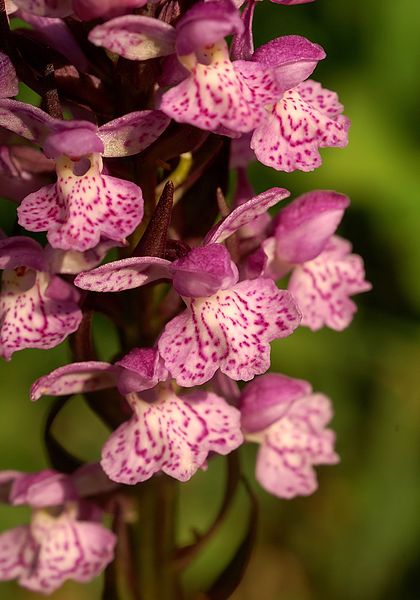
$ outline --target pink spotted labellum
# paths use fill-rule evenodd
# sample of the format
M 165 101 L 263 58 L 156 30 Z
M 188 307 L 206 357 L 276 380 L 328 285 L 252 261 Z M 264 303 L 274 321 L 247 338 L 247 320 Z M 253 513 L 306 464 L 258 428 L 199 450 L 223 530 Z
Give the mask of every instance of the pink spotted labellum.
M 137 287 L 162 278 L 171 278 L 175 289 L 182 297 L 187 307 L 185 311 L 167 323 L 158 341 L 159 351 L 168 370 L 178 384 L 187 387 L 201 384 L 211 379 L 218 369 L 235 380 L 249 380 L 268 369 L 270 362 L 270 341 L 290 335 L 300 323 L 300 313 L 291 294 L 276 287 L 271 279 L 261 277 L 251 280 L 239 281 L 238 270 L 222 242 L 289 194 L 286 189 L 274 188 L 255 197 L 238 207 L 206 236 L 202 247 L 195 248 L 184 257 L 173 262 L 153 257 L 136 257 L 113 262 L 76 276 L 75 284 L 83 289 L 105 292 L 114 292 Z
M 0 534 L 0 580 L 17 579 L 22 586 L 36 592 L 50 594 L 63 584 L 65 580 L 72 579 L 79 582 L 86 582 L 99 575 L 113 558 L 116 536 L 105 528 L 100 522 L 103 513 L 93 504 L 80 498 L 79 493 L 84 493 L 79 484 L 87 474 L 85 467 L 71 476 L 65 475 L 49 470 L 28 474 L 13 472 L 0 473 L 0 496 L 2 500 L 14 505 L 28 504 L 32 509 L 32 517 L 29 525 L 20 526 Z M 97 478 L 97 469 L 92 465 L 93 469 L 89 468 L 89 477 Z M 102 486 L 96 489 L 104 491 L 108 488 Z
M 257 480 L 267 491 L 282 498 L 311 495 L 317 488 L 317 483 L 313 465 L 324 464 L 336 464 L 339 460 L 334 448 L 335 434 L 325 427 L 332 418 L 332 410 L 330 400 L 322 394 L 313 393 L 309 383 L 277 374 L 269 374 L 258 378 L 246 385 L 241 395 L 240 404 L 244 434 L 246 439 L 260 444 L 257 460 L 256 471 Z
M 34 240 L 21 236 L 7 238 L 0 239 L 0 269 L 3 269 L 0 296 L 0 355 L 8 361 L 14 352 L 26 348 L 38 348 L 47 349 L 57 345 L 78 328 L 83 316 L 78 305 L 80 294 L 73 286 L 54 273 L 51 269 L 46 251 Z
M 240 425 L 240 413 L 235 407 L 231 406 L 221 397 L 211 392 L 198 391 L 187 394 L 179 394 L 174 391 L 168 379 L 168 373 L 156 348 L 136 348 L 114 365 L 98 362 L 76 363 L 64 366 L 41 378 L 32 385 L 31 397 L 35 400 L 42 395 L 66 395 L 117 386 L 121 393 L 125 395 L 132 410 L 132 417 L 112 433 L 102 450 L 101 466 L 111 480 L 131 485 L 148 479 L 157 472 L 163 472 L 181 481 L 187 481 L 199 468 L 204 466 L 209 452 L 227 454 L 237 448 L 243 441 Z

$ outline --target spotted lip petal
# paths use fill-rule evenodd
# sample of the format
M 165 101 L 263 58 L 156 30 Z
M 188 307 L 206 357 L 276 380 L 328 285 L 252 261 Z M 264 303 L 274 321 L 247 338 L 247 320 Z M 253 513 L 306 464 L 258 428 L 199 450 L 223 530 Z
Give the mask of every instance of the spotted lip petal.
M 35 272 L 30 270 L 23 273 L 12 271 L 3 272 L 2 289 L 0 295 L 0 355 L 9 360 L 14 352 L 26 348 L 39 348 L 46 349 L 56 346 L 61 342 L 71 333 L 77 330 L 82 318 L 82 314 L 77 304 L 79 297 L 78 293 L 73 286 L 57 277 L 41 272 Z
M 323 251 L 318 257 L 295 268 L 289 281 L 288 288 L 293 294 L 303 314 L 302 324 L 315 331 L 325 326 L 340 331 L 346 328 L 350 323 L 358 307 L 350 300 L 350 296 L 370 290 L 372 286 L 366 281 L 362 258 L 355 254 L 351 254 L 351 243 L 334 235 Z
M 347 196 L 331 191 L 318 190 L 301 195 L 281 211 L 273 222 L 276 240 L 276 254 L 280 260 L 290 263 L 302 263 L 318 256 L 336 230 L 343 217 L 345 209 L 349 206 L 350 202 Z
M 211 297 L 195 299 L 188 302 L 188 308 L 167 324 L 158 342 L 159 351 L 170 373 L 176 380 L 178 384 L 188 387 L 204 383 L 210 379 L 218 369 L 233 379 L 247 381 L 269 369 L 270 341 L 290 335 L 300 323 L 300 313 L 292 297 L 288 292 L 278 289 L 272 280 L 260 278 L 254 280 L 240 282 L 228 290 L 218 292 Z
M 171 54 L 175 51 L 175 29 L 170 25 L 152 17 L 133 15 L 128 15 L 113 19 L 92 29 L 89 35 L 89 41 L 95 45 L 104 47 L 118 55 L 130 60 L 145 60 Z
M 214 393 L 198 392 L 180 397 L 169 391 L 165 391 L 157 402 L 149 403 L 133 394 L 128 397 L 133 410 L 132 418 L 117 429 L 110 437 L 103 448 L 101 465 L 108 476 L 114 481 L 131 485 L 148 479 L 155 473 L 161 471 L 181 481 L 187 481 L 205 462 L 210 451 L 227 454 L 235 449 L 242 443 L 243 439 L 240 429 L 240 412 Z
M 85 174 L 79 176 L 74 173 L 74 166 L 71 160 L 64 156 L 57 161 L 58 183 L 43 188 L 25 198 L 18 209 L 19 223 L 30 231 L 47 231 L 48 240 L 52 247 L 68 250 L 86 251 L 98 245 L 102 236 L 123 244 L 126 236 L 130 234 L 143 218 L 143 200 L 140 188 L 132 182 L 101 174 L 102 161 L 99 155 L 91 155 L 90 160 L 90 167 Z
M 83 289 L 101 292 L 117 292 L 137 287 L 158 279 L 165 278 L 170 278 L 170 262 L 166 260 L 155 257 L 135 257 L 112 262 L 101 266 L 88 272 L 80 273 L 75 279 L 75 285 Z
M 265 214 L 268 209 L 290 195 L 287 189 L 280 188 L 272 188 L 246 201 L 236 208 L 224 219 L 219 223 L 209 232 L 204 240 L 203 244 L 221 243 L 238 230 L 258 218 L 260 215 Z
M 2 536 L 18 532 L 19 553 L 16 567 L 4 575 L 3 579 L 18 578 L 19 584 L 33 591 L 49 594 L 60 587 L 65 580 L 71 579 L 81 582 L 86 582 L 97 576 L 113 558 L 113 553 L 117 537 L 98 523 L 83 521 L 76 521 L 71 515 L 64 513 L 57 518 L 51 516 L 41 511 L 34 514 L 30 528 L 20 528 L 8 532 Z
M 269 492 L 279 497 L 288 499 L 298 496 L 306 496 L 312 494 L 317 488 L 316 475 L 312 465 L 323 464 L 335 464 L 340 460 L 334 451 L 335 434 L 330 430 L 324 428 L 332 416 L 331 404 L 328 398 L 321 394 L 312 394 L 296 400 L 284 416 L 260 434 L 261 438 L 261 445 L 257 458 L 256 477 L 260 484 Z
M 160 105 L 161 110 L 176 121 L 188 123 L 205 130 L 215 131 L 227 135 L 232 135 L 253 130 L 265 116 L 264 105 L 269 98 L 278 97 L 278 93 L 274 94 L 275 83 L 270 73 L 262 65 L 245 61 L 230 62 L 227 45 L 223 41 L 205 48 L 206 64 L 198 63 L 192 68 L 189 76 L 179 84 L 163 94 Z
M 318 148 L 325 147 L 343 147 L 347 145 L 349 122 L 347 118 L 337 113 L 338 107 L 331 105 L 329 96 L 334 94 L 325 88 L 318 96 L 323 96 L 326 100 L 317 100 L 312 104 L 313 99 L 308 91 L 315 82 L 305 82 L 304 87 L 299 86 L 286 92 L 281 99 L 272 107 L 265 120 L 254 132 L 251 142 L 251 146 L 260 162 L 281 171 L 290 172 L 295 170 L 312 171 L 322 163 Z

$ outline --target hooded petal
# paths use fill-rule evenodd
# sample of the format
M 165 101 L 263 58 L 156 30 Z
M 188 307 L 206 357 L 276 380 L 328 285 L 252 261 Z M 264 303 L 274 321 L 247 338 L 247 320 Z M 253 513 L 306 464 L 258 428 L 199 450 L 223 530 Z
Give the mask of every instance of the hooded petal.
M 218 369 L 235 380 L 249 380 L 267 370 L 270 364 L 270 341 L 290 335 L 300 323 L 300 313 L 291 295 L 283 290 L 279 290 L 271 280 L 259 278 L 251 281 L 243 281 L 228 290 L 220 291 L 211 297 L 195 299 L 188 303 L 188 309 L 167 324 L 158 342 L 159 351 L 170 373 L 176 380 L 178 384 L 188 387 L 204 383 L 210 379 Z
M 349 299 L 352 295 L 371 290 L 371 284 L 365 280 L 365 275 L 362 258 L 358 255 L 351 253 L 351 246 L 349 242 L 334 236 L 329 242 L 322 253 L 316 259 L 304 263 L 294 269 L 289 282 L 288 288 L 293 294 L 303 314 L 302 324 L 315 331 L 325 326 L 340 331 L 346 328 L 350 323 L 358 307 Z
M 319 95 L 328 99 L 321 99 L 315 98 L 316 102 L 312 105 L 309 100 L 314 100 L 307 91 L 312 88 L 312 82 L 305 82 L 305 88 L 298 87 L 287 91 L 283 96 L 270 110 L 265 121 L 255 129 L 251 142 L 251 146 L 260 162 L 275 169 L 288 172 L 296 170 L 309 171 L 313 170 L 321 164 L 321 158 L 318 149 L 322 147 L 343 147 L 347 145 L 349 122 L 344 116 L 331 113 L 337 110 L 336 106 L 332 107 L 328 98 L 334 93 L 324 89 Z M 300 92 L 305 92 L 305 98 Z
M 203 243 L 205 244 L 220 243 L 224 241 L 239 229 L 251 223 L 261 215 L 265 214 L 268 209 L 290 195 L 289 191 L 282 188 L 272 188 L 246 201 L 236 208 L 224 219 L 213 228 L 206 237 Z
M 176 31 L 177 36 L 176 43 L 176 50 L 178 55 L 183 56 L 190 54 L 198 49 L 211 45 L 218 42 L 227 36 L 234 33 L 242 33 L 244 26 L 239 12 L 230 0 L 221 0 L 215 1 L 211 0 L 206 2 L 198 2 L 187 12 L 177 24 Z
M 170 120 L 164 113 L 158 110 L 144 110 L 130 113 L 107 123 L 99 128 L 98 135 L 104 145 L 104 156 L 109 157 L 117 157 L 133 155 L 142 151 L 158 138 L 168 125 Z
M 46 270 L 46 262 L 43 249 L 38 242 L 30 238 L 23 236 L 14 236 L 0 239 L 0 269 L 5 269 L 9 270 L 18 267 L 28 267 L 37 270 Z
M 134 257 L 111 262 L 85 273 L 80 273 L 75 279 L 75 284 L 82 289 L 101 292 L 117 292 L 128 289 L 132 289 L 162 278 L 170 278 L 170 272 L 169 268 L 171 264 L 168 260 L 155 257 Z
M 73 286 L 57 277 L 52 277 L 45 273 L 22 269 L 15 271 L 4 271 L 0 296 L 0 355 L 9 360 L 14 352 L 26 348 L 40 348 L 45 349 L 53 347 L 60 343 L 71 333 L 77 330 L 83 316 L 77 304 L 78 293 Z
M 165 381 L 169 375 L 156 348 L 134 348 L 126 355 L 122 359 L 114 364 L 121 369 L 118 380 L 118 388 L 122 395 L 126 395 L 132 392 L 138 392 L 152 388 L 161 381 Z
M 17 75 L 12 63 L 7 55 L 0 51 L 0 98 L 5 98 L 9 97 L 16 96 L 19 92 Z
M 97 576 L 113 558 L 113 552 L 116 541 L 115 535 L 97 523 L 81 521 L 76 521 L 71 515 L 64 513 L 57 518 L 51 516 L 41 511 L 34 515 L 31 525 L 31 536 L 38 546 L 36 558 L 31 568 L 22 573 L 19 579 L 21 585 L 32 590 L 48 594 L 60 587 L 65 580 L 70 579 L 81 582 L 86 582 Z
M 130 60 L 145 60 L 171 54 L 175 51 L 175 29 L 170 25 L 152 17 L 133 15 L 128 15 L 113 19 L 95 27 L 89 34 L 89 41 L 97 46 L 101 46 L 118 55 Z
M 117 429 L 105 444 L 102 453 L 102 466 L 109 477 L 115 481 L 127 484 L 134 484 L 148 479 L 155 473 L 161 471 L 181 481 L 187 481 L 205 462 L 210 451 L 227 454 L 239 446 L 243 440 L 240 428 L 240 414 L 237 409 L 227 404 L 225 400 L 214 394 L 205 392 L 198 392 L 178 398 L 173 392 L 165 391 L 157 402 L 149 403 L 142 400 L 133 394 L 128 397 L 133 410 L 133 417 Z
M 309 77 L 312 73 L 320 60 L 324 59 L 326 55 L 322 47 L 317 44 L 313 43 L 301 36 L 292 35 L 277 38 L 259 47 L 252 56 L 252 60 L 273 68 L 279 88 L 281 93 L 296 86 Z
M 198 298 L 210 296 L 219 290 L 231 287 L 238 281 L 238 271 L 236 266 L 231 259 L 229 252 L 225 247 L 220 244 L 211 244 L 192 249 L 186 256 L 174 261 L 171 265 L 171 271 L 173 274 L 173 286 L 181 296 Z
M 294 401 L 302 397 L 310 394 L 312 390 L 311 385 L 305 381 L 292 378 L 276 373 L 270 373 L 257 378 L 246 385 L 241 394 L 241 404 L 240 404 L 242 424 L 243 429 L 248 432 L 262 431 L 284 416 L 288 411 Z
M 323 464 L 336 464 L 339 459 L 334 450 L 335 434 L 330 430 L 324 428 L 332 417 L 332 412 L 330 400 L 321 394 L 313 394 L 294 401 L 288 413 L 264 431 L 262 444 L 257 457 L 256 477 L 260 484 L 268 491 L 277 496 L 290 499 L 296 496 L 306 496 L 312 494 L 317 488 L 316 475 L 312 465 Z
M 58 396 L 83 393 L 91 391 L 103 389 L 115 386 L 117 377 L 118 369 L 109 363 L 97 361 L 89 361 L 72 363 L 56 369 L 48 374 L 37 379 L 32 386 L 30 396 L 33 401 L 37 400 L 44 395 Z
M 141 189 L 132 182 L 101 174 L 102 162 L 100 155 L 91 155 L 90 160 L 90 167 L 86 173 L 80 176 L 74 173 L 74 165 L 70 159 L 64 156 L 57 161 L 58 182 L 54 185 L 47 186 L 25 198 L 18 209 L 19 223 L 30 231 L 47 231 L 48 240 L 53 247 L 69 250 L 85 251 L 98 245 L 101 235 L 121 243 L 125 242 L 125 237 L 133 231 L 143 217 L 143 201 Z
M 318 256 L 336 230 L 343 217 L 345 209 L 349 206 L 350 202 L 348 196 L 331 191 L 317 190 L 300 196 L 281 211 L 274 222 L 276 242 L 276 250 L 277 258 L 285 262 L 294 263 L 302 263 Z

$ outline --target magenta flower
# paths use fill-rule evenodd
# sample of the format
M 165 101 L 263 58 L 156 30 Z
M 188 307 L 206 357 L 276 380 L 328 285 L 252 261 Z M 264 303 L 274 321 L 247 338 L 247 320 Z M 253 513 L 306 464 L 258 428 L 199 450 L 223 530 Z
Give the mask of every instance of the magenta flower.
M 168 124 L 168 118 L 158 111 L 143 111 L 126 115 L 98 128 L 93 123 L 82 121 L 64 121 L 53 119 L 39 109 L 16 101 L 2 100 L 0 104 L 0 124 L 26 138 L 42 144 L 47 155 L 56 159 L 57 182 L 30 194 L 24 198 L 18 210 L 19 223 L 30 231 L 47 231 L 47 239 L 53 247 L 69 250 L 85 251 L 97 246 L 102 239 L 115 241 L 115 246 L 124 243 L 126 236 L 133 232 L 143 217 L 143 201 L 141 189 L 132 182 L 102 174 L 102 155 L 110 157 L 132 155 L 142 150 L 158 137 Z
M 174 287 L 182 297 L 187 306 L 186 310 L 167 323 L 158 341 L 159 351 L 167 368 L 178 384 L 187 387 L 204 383 L 210 379 L 218 369 L 233 379 L 250 380 L 254 375 L 266 372 L 270 363 L 270 341 L 290 335 L 300 322 L 300 313 L 290 293 L 277 288 L 270 279 L 262 278 L 239 282 L 238 271 L 227 250 L 221 243 L 239 229 L 289 194 L 285 189 L 273 188 L 238 207 L 204 238 L 204 246 L 194 249 L 184 257 L 172 263 L 166 260 L 152 257 L 136 257 L 113 262 L 77 276 L 74 283 L 83 289 L 99 291 L 119 291 L 140 286 L 157 279 L 172 278 Z
M 14 352 L 26 348 L 50 348 L 59 344 L 71 333 L 77 330 L 83 315 L 78 306 L 79 292 L 70 284 L 51 272 L 45 252 L 37 242 L 29 238 L 17 236 L 0 240 L 0 267 L 3 271 L 0 298 L 0 355 L 8 361 Z
M 81 582 L 89 581 L 101 573 L 112 559 L 116 539 L 115 535 L 102 526 L 98 519 L 101 515 L 97 508 L 85 501 L 80 504 L 76 486 L 81 476 L 76 472 L 74 476 L 68 476 L 52 471 L 42 471 L 36 474 L 25 474 L 11 472 L 0 475 L 1 488 L 5 491 L 5 500 L 9 489 L 9 502 L 14 505 L 27 504 L 33 508 L 30 525 L 20 526 L 0 534 L 0 580 L 18 579 L 20 585 L 36 592 L 50 594 L 69 579 Z
M 31 396 L 34 401 L 44 394 L 59 395 L 102 389 L 117 385 L 126 398 L 132 410 L 132 417 L 112 433 L 102 450 L 101 466 L 111 480 L 131 485 L 148 479 L 153 475 L 161 471 L 181 481 L 187 481 L 205 462 L 210 451 L 225 455 L 237 448 L 243 440 L 240 428 L 240 412 L 214 393 L 201 392 L 179 395 L 173 391 L 169 383 L 156 384 L 168 380 L 168 372 L 163 365 L 157 349 L 135 349 L 114 365 L 97 362 L 71 364 L 60 368 L 36 381 L 32 387 Z
M 280 212 L 273 223 L 274 236 L 263 241 L 263 248 L 268 257 L 265 273 L 275 278 L 281 277 L 292 270 L 288 286 L 302 311 L 302 324 L 316 330 L 326 325 L 336 330 L 341 330 L 349 325 L 357 308 L 350 299 L 352 295 L 371 290 L 371 284 L 365 280 L 362 257 L 351 253 L 351 243 L 333 235 L 340 222 L 350 201 L 345 195 L 327 191 L 315 191 L 303 195 L 295 200 Z
M 91 41 L 132 60 L 145 59 L 176 54 L 182 66 L 180 83 L 164 93 L 160 103 L 160 110 L 178 122 L 189 123 L 202 129 L 228 135 L 252 131 L 264 116 L 264 105 L 276 98 L 276 85 L 267 68 L 257 63 L 242 61 L 231 62 L 225 36 L 242 32 L 243 26 L 240 14 L 229 0 L 212 1 L 195 4 L 177 24 L 176 29 L 156 19 L 133 16 L 122 17 L 96 27 L 90 34 Z
M 261 377 L 246 385 L 241 395 L 242 426 L 246 439 L 260 444 L 257 460 L 256 471 L 257 480 L 268 491 L 277 496 L 289 499 L 299 495 L 304 496 L 312 494 L 317 488 L 316 475 L 312 465 L 325 464 L 336 464 L 339 460 L 334 448 L 335 434 L 325 427 L 332 417 L 331 401 L 323 394 L 313 393 L 309 383 L 277 374 L 269 374 Z

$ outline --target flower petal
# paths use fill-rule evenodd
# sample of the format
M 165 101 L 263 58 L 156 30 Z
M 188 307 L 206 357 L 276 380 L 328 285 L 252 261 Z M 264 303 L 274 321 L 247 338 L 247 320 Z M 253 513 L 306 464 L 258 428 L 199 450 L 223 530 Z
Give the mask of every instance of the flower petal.
M 334 450 L 335 435 L 330 429 L 323 429 L 331 418 L 332 414 L 330 399 L 321 394 L 314 394 L 295 401 L 286 415 L 275 423 L 264 432 L 264 439 L 257 458 L 256 478 L 265 489 L 276 496 L 289 499 L 299 495 L 304 496 L 312 494 L 317 488 L 316 475 L 312 465 L 321 464 L 336 464 L 339 459 Z
M 74 501 L 79 499 L 71 479 L 68 475 L 48 469 L 35 473 L 26 473 L 17 478 L 13 483 L 10 495 L 10 503 L 14 505 L 28 505 L 32 507 L 42 507 L 63 505 L 66 501 Z
M 358 307 L 349 299 L 352 295 L 371 290 L 371 284 L 365 280 L 365 275 L 362 258 L 355 254 L 351 254 L 351 246 L 347 241 L 337 237 L 333 237 L 324 250 L 318 257 L 295 268 L 291 276 L 288 287 L 293 294 L 303 314 L 302 324 L 315 331 L 325 326 L 340 331 L 346 328 L 350 323 Z
M 176 31 L 177 35 L 176 46 L 177 54 L 181 56 L 188 55 L 200 48 L 206 47 L 218 42 L 227 36 L 233 33 L 242 33 L 244 26 L 239 11 L 236 9 L 230 0 L 220 0 L 216 1 L 210 0 L 206 2 L 198 2 L 190 9 L 187 12 L 177 24 Z
M 296 400 L 311 393 L 312 389 L 311 385 L 306 381 L 292 378 L 276 373 L 270 373 L 257 378 L 246 385 L 241 394 L 241 402 L 242 428 L 248 432 L 262 431 L 284 416 L 288 411 L 292 403 Z
M 139 8 L 143 6 L 147 3 L 147 0 L 73 0 L 74 11 L 80 19 L 86 21 L 95 19 L 99 17 L 108 17 L 115 16 L 133 8 Z
M 49 293 L 49 288 L 58 278 L 50 276 L 46 273 L 29 271 L 24 272 L 4 271 L 0 296 L 0 355 L 9 360 L 14 352 L 26 348 L 40 348 L 45 349 L 53 347 L 60 343 L 71 333 L 77 330 L 82 318 L 82 314 L 76 302 L 78 295 L 74 287 L 61 279 L 60 284 L 61 298 L 52 298 Z
M 120 368 L 120 374 L 118 380 L 118 388 L 122 395 L 126 395 L 132 392 L 138 392 L 152 388 L 161 381 L 165 381 L 169 375 L 156 348 L 134 348 L 126 355 L 114 365 Z
M 48 231 L 48 240 L 53 247 L 68 250 L 85 251 L 98 245 L 101 235 L 121 243 L 125 241 L 125 237 L 133 231 L 143 217 L 143 201 L 141 189 L 131 182 L 101 174 L 102 161 L 99 155 L 91 155 L 90 160 L 90 168 L 85 174 L 79 176 L 74 173 L 74 166 L 71 160 L 63 155 L 57 162 L 58 184 L 47 186 L 25 198 L 18 209 L 19 223 L 30 231 Z
M 130 60 L 145 60 L 171 54 L 175 51 L 175 29 L 170 25 L 152 17 L 133 15 L 127 15 L 110 20 L 103 24 L 96 26 L 89 34 L 89 41 L 97 46 L 101 46 L 118 55 Z
M 72 0 L 13 0 L 15 5 L 24 10 L 36 15 L 52 17 L 65 17 L 71 15 L 73 11 L 72 4 Z
M 30 563 L 35 553 L 34 548 L 30 543 L 29 528 L 26 526 L 21 526 L 0 534 L 0 580 L 4 581 L 18 578 L 25 569 L 28 569 Z
M 7 55 L 0 51 L 0 98 L 5 98 L 15 96 L 18 94 L 19 90 L 18 85 L 18 81 L 16 73 L 12 63 Z
M 272 81 L 264 68 L 257 64 L 245 61 L 239 61 L 232 63 L 229 59 L 226 42 L 205 48 L 209 64 L 197 63 L 191 70 L 191 74 L 183 81 L 168 91 L 164 93 L 161 100 L 160 109 L 177 122 L 188 123 L 205 130 L 217 131 L 221 129 L 225 135 L 251 131 L 259 124 L 264 116 L 264 98 L 271 95 L 264 91 Z M 265 78 L 270 79 L 266 84 Z
M 46 262 L 43 250 L 40 244 L 36 241 L 30 238 L 23 236 L 14 236 L 0 240 L 0 269 L 13 269 L 24 266 L 37 270 L 46 270 Z
M 276 250 L 277 258 L 285 262 L 294 263 L 301 263 L 311 260 L 320 254 L 337 228 L 344 214 L 345 209 L 349 206 L 350 202 L 347 196 L 331 191 L 318 190 L 302 195 L 280 211 L 274 222 L 276 242 Z
M 285 92 L 284 97 L 273 106 L 265 121 L 255 129 L 251 142 L 251 146 L 260 162 L 275 169 L 290 172 L 296 170 L 309 171 L 313 170 L 321 164 L 321 157 L 317 148 L 324 147 L 343 147 L 347 145 L 349 121 L 341 115 L 330 116 L 318 109 L 322 104 L 327 112 L 331 110 L 327 103 L 317 102 L 315 107 L 311 104 L 300 94 L 299 87 Z M 322 91 L 327 95 L 331 92 L 327 90 Z
M 118 370 L 112 365 L 108 363 L 99 361 L 86 361 L 73 363 L 57 368 L 48 374 L 37 379 L 31 387 L 30 398 L 34 401 L 45 395 L 57 396 L 84 393 L 90 391 L 104 389 L 115 386 L 116 384 Z
M 29 140 L 39 142 L 44 139 L 52 127 L 56 120 L 40 109 L 29 104 L 15 100 L 5 99 L 0 99 L 0 126 L 21 136 Z
M 117 429 L 108 440 L 103 448 L 101 464 L 108 476 L 119 483 L 134 484 L 148 479 L 155 473 L 161 471 L 181 481 L 187 481 L 205 463 L 208 453 L 212 451 L 222 454 L 227 454 L 239 446 L 243 440 L 240 428 L 240 412 L 213 393 L 199 392 L 178 398 L 173 392 L 166 391 L 157 402 L 151 403 L 145 402 L 134 395 L 128 397 L 134 412 L 132 418 Z
M 220 289 L 226 289 L 235 284 L 238 280 L 238 271 L 235 264 L 232 260 L 228 250 L 220 244 L 209 244 L 191 250 L 186 256 L 176 260 L 171 265 L 171 271 L 173 274 L 173 286 L 181 296 L 192 298 L 211 296 Z
M 280 91 L 283 92 L 296 86 L 309 77 L 312 73 L 320 60 L 324 59 L 326 55 L 322 47 L 317 44 L 313 43 L 301 36 L 292 35 L 277 38 L 259 47 L 252 56 L 252 60 L 263 64 L 273 68 Z
M 65 513 L 56 519 L 43 512 L 37 512 L 34 517 L 31 524 L 31 534 L 34 540 L 39 544 L 39 548 L 34 565 L 20 576 L 19 583 L 23 586 L 35 591 L 50 593 L 60 587 L 65 580 L 70 579 L 81 582 L 86 582 L 97 576 L 113 558 L 113 552 L 116 541 L 116 536 L 98 523 L 78 521 Z
M 207 235 L 203 243 L 205 244 L 220 243 L 225 240 L 239 229 L 250 223 L 266 212 L 268 209 L 290 195 L 287 189 L 280 188 L 272 188 L 247 201 L 236 208 L 224 219 L 213 228 Z
M 144 110 L 130 113 L 109 122 L 99 128 L 98 135 L 104 145 L 104 156 L 109 157 L 117 157 L 133 155 L 142 151 L 158 138 L 168 125 L 170 120 L 164 113 L 158 110 Z
M 271 280 L 259 278 L 254 280 L 240 282 L 229 290 L 221 291 L 209 298 L 197 299 L 190 301 L 187 309 L 167 324 L 158 342 L 159 351 L 169 371 L 179 384 L 188 387 L 204 383 L 210 379 L 218 369 L 233 379 L 247 381 L 267 370 L 270 364 L 270 341 L 290 335 L 299 324 L 300 314 L 291 295 L 283 290 L 279 290 Z
M 128 289 L 132 289 L 162 278 L 170 278 L 170 272 L 169 268 L 171 263 L 167 260 L 155 257 L 133 257 L 108 263 L 88 272 L 80 273 L 75 279 L 75 285 L 83 289 L 101 292 L 117 292 Z

